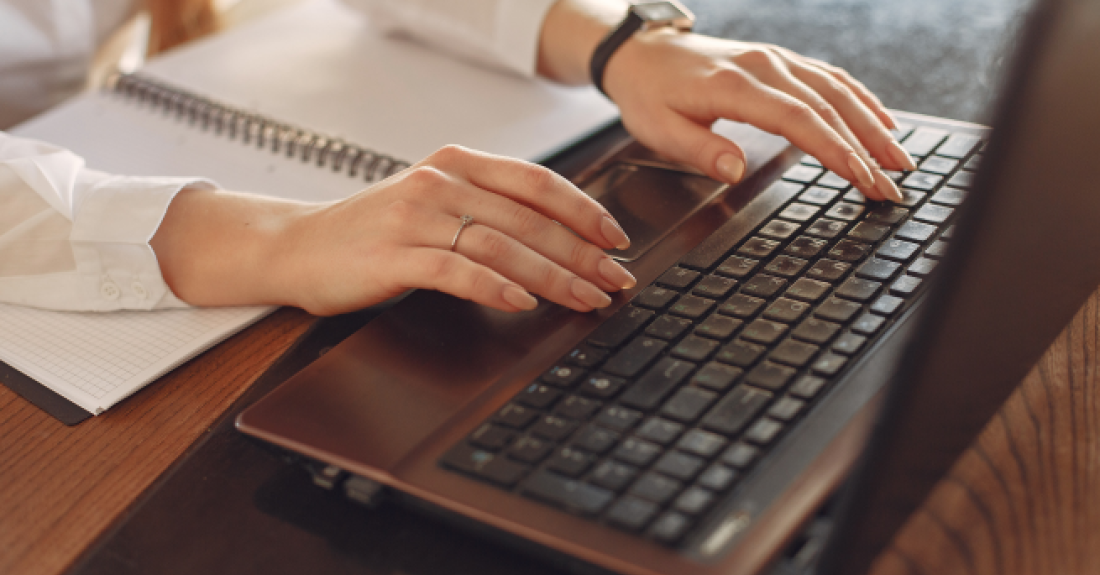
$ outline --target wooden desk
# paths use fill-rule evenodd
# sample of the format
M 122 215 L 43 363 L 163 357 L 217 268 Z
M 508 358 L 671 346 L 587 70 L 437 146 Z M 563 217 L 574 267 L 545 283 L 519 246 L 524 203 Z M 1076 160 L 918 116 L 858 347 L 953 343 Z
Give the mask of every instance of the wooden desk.
M 881 560 L 876 573 L 981 574 L 1092 574 L 1100 560 L 1100 294 L 1093 295 L 973 446 L 955 466 Z M 305 330 L 312 319 L 301 311 L 284 309 L 178 370 L 102 416 L 72 428 L 61 425 L 4 388 L 0 388 L 0 574 L 52 575 L 61 572 L 126 512 L 128 506 L 203 435 L 252 381 Z

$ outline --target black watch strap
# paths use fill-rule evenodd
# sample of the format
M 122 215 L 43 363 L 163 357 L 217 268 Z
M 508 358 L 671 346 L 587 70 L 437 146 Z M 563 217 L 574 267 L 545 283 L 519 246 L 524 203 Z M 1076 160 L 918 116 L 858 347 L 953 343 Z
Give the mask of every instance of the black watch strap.
M 589 71 L 593 84 L 606 96 L 607 94 L 603 86 L 603 81 L 605 69 L 611 57 L 619 47 L 647 24 L 661 26 L 672 26 L 682 30 L 691 30 L 694 18 L 691 12 L 677 2 L 671 1 L 649 2 L 639 4 L 632 4 L 622 22 L 602 40 L 596 48 L 590 61 Z

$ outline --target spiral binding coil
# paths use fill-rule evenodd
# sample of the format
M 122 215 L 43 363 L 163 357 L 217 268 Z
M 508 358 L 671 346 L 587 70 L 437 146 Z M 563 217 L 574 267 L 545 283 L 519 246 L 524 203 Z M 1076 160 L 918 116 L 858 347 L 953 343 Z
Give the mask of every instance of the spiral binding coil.
M 134 74 L 118 74 L 109 83 L 114 92 L 125 97 L 161 110 L 179 120 L 219 135 L 224 134 L 231 140 L 239 137 L 243 144 L 254 144 L 260 148 L 267 148 L 276 153 L 284 152 L 289 159 L 298 156 L 304 162 L 315 161 L 320 168 L 329 165 L 335 172 L 346 171 L 350 177 L 358 177 L 361 173 L 367 182 L 379 181 L 408 167 L 409 163 L 347 142 L 276 121 L 270 118 L 235 108 L 152 79 Z

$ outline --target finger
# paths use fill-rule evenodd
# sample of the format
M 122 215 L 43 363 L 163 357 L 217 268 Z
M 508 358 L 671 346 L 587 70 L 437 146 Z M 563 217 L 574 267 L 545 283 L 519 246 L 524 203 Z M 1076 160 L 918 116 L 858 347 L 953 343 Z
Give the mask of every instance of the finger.
M 486 226 L 474 224 L 467 227 L 457 242 L 455 252 L 502 275 L 518 284 L 528 291 L 541 295 L 554 302 L 578 311 L 586 312 L 596 308 L 605 308 L 612 302 L 609 295 L 590 282 L 570 272 L 507 235 Z
M 898 170 L 915 170 L 916 166 L 911 158 L 889 132 L 887 127 L 875 113 L 864 101 L 858 98 L 851 88 L 820 68 L 793 61 L 789 65 L 793 75 L 823 97 L 840 115 L 866 149 L 877 159 L 891 169 Z
M 394 251 L 386 267 L 393 275 L 392 280 L 405 289 L 429 289 L 443 292 L 503 311 L 511 312 L 534 309 L 537 305 L 537 300 L 523 288 L 495 271 L 472 261 L 458 254 L 433 248 L 414 247 Z
M 547 168 L 520 160 L 469 150 L 455 146 L 447 146 L 424 160 L 477 186 L 496 193 L 528 206 L 567 226 L 586 239 L 605 249 L 629 247 L 629 239 L 608 211 L 565 179 Z
M 729 69 L 727 74 L 722 74 L 718 80 L 726 84 L 712 91 L 717 99 L 711 105 L 719 116 L 751 124 L 759 128 L 784 137 L 797 147 L 816 157 L 830 170 L 853 183 L 859 190 L 872 199 L 884 199 L 884 195 L 876 187 L 876 178 L 862 158 L 846 140 L 807 103 L 777 88 L 768 85 L 740 70 Z
M 817 59 L 801 57 L 806 63 L 822 70 L 850 89 L 883 123 L 888 129 L 895 130 L 899 127 L 896 121 L 882 102 L 873 92 L 844 69 Z
M 629 131 L 639 134 L 652 134 L 646 138 L 646 143 L 674 161 L 692 166 L 713 179 L 731 184 L 737 184 L 744 176 L 747 166 L 745 153 L 737 144 L 701 125 L 673 111 L 663 111 L 650 118 L 651 123 L 647 129 L 637 128 Z

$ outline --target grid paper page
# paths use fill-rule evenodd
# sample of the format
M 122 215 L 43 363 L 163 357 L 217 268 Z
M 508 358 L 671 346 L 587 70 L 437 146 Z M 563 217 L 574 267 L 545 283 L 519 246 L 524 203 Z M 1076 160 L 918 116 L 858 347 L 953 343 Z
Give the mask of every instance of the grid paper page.
M 90 412 L 98 414 L 156 378 L 268 313 L 271 308 L 219 308 L 97 313 L 77 313 L 57 312 L 0 304 L 0 359 Z

